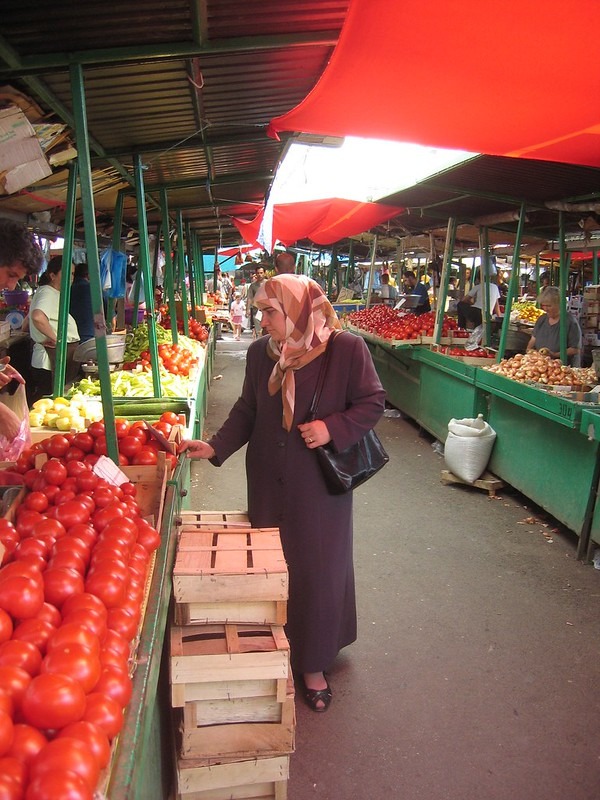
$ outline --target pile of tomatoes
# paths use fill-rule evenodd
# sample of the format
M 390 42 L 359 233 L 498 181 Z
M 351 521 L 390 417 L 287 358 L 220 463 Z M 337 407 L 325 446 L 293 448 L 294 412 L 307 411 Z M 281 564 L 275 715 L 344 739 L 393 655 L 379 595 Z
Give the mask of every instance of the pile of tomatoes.
M 477 348 L 469 350 L 463 347 L 440 347 L 439 352 L 450 356 L 459 357 L 486 358 L 493 359 L 495 358 L 495 354 L 483 348 Z
M 136 498 L 136 486 L 128 482 L 115 487 L 93 473 L 91 459 L 68 457 L 78 449 L 76 442 L 58 434 L 23 454 L 17 466 L 28 489 L 12 523 L 0 518 L 0 540 L 6 549 L 0 573 L 0 797 L 9 800 L 48 800 L 58 798 L 92 800 L 101 772 L 109 763 L 112 741 L 123 726 L 123 711 L 132 696 L 130 660 L 139 625 L 150 556 L 161 540 L 153 525 L 143 519 Z M 39 469 L 33 464 L 37 452 L 62 454 L 48 459 Z M 77 439 L 88 447 L 90 440 Z
M 351 324 L 365 331 L 384 339 L 395 340 L 415 340 L 422 336 L 433 336 L 435 321 L 435 312 L 430 312 L 420 315 L 399 312 L 388 306 L 381 304 L 377 304 L 369 308 L 350 313 L 347 318 Z M 458 328 L 457 322 L 455 318 L 445 315 L 443 320 L 441 336 L 447 336 L 450 331 L 456 332 Z
M 160 366 L 172 374 L 179 375 L 188 376 L 190 372 L 198 363 L 198 358 L 192 351 L 178 344 L 171 344 L 163 343 L 158 346 L 158 358 Z M 146 350 L 141 353 L 139 358 L 134 361 L 124 363 L 123 368 L 129 370 L 134 369 L 140 365 L 145 371 L 151 371 L 151 356 L 150 351 Z

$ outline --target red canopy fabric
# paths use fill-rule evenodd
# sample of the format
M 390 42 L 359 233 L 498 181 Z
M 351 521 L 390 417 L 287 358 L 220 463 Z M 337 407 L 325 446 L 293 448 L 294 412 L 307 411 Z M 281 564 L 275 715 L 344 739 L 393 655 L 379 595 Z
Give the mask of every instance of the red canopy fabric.
M 294 110 L 271 121 L 270 135 L 286 130 L 337 136 L 350 135 L 410 142 L 495 155 L 514 156 L 600 166 L 600 60 L 598 56 L 600 0 L 578 0 L 573 4 L 560 0 L 476 0 L 353 0 L 332 59 L 313 91 Z
M 398 207 L 375 203 L 365 203 L 337 198 L 329 199 L 276 205 L 273 209 L 272 232 L 272 241 L 259 241 L 265 210 L 263 209 L 250 221 L 233 218 L 234 223 L 245 240 L 259 247 L 265 246 L 270 252 L 276 239 L 288 247 L 300 239 L 308 238 L 317 244 L 330 244 L 352 235 L 359 234 L 401 213 L 402 209 Z

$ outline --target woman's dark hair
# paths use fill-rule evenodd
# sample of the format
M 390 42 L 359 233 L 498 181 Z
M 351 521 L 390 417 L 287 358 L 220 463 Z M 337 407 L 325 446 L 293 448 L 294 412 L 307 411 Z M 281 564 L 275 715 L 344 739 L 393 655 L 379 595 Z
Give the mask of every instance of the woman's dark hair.
M 38 273 L 43 263 L 43 255 L 33 233 L 29 231 L 25 225 L 4 219 L 0 219 L 0 267 L 8 266 L 16 262 L 21 262 L 29 273 Z
M 82 278 L 87 279 L 89 276 L 89 268 L 87 262 L 83 262 L 75 265 L 74 274 L 74 279 L 78 279 Z
M 62 268 L 62 256 L 53 256 L 49 261 L 45 271 L 41 276 L 39 282 L 39 286 L 48 285 L 50 282 L 50 276 L 56 274 L 60 272 Z

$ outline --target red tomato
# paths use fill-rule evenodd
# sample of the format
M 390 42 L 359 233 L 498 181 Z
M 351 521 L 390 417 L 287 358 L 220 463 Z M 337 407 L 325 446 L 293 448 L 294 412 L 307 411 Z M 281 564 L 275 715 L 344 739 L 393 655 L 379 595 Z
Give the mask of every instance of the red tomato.
M 87 433 L 95 439 L 96 439 L 100 436 L 105 436 L 105 426 L 103 422 L 94 422 L 87 428 Z
M 97 637 L 99 641 L 103 640 L 106 634 L 107 626 L 107 612 L 103 606 L 103 614 L 90 608 L 82 608 L 71 611 L 63 616 L 63 626 L 72 624 L 84 628 L 92 633 Z
M 140 616 L 139 612 L 133 615 L 121 607 L 108 608 L 108 618 L 107 623 L 108 629 L 116 631 L 129 641 L 134 639 L 138 629 Z
M 78 682 L 69 676 L 49 673 L 43 673 L 32 679 L 23 696 L 21 707 L 23 716 L 26 722 L 41 729 L 60 729 L 67 725 L 82 719 L 86 706 L 86 699 L 84 690 Z
M 128 435 L 119 440 L 119 452 L 129 459 L 133 458 L 143 447 L 143 442 L 137 435 Z
M 47 565 L 48 569 L 62 569 L 73 570 L 77 572 L 82 576 L 86 573 L 86 559 L 80 554 L 76 552 L 62 551 L 51 557 Z
M 59 487 L 55 485 L 46 484 L 44 480 L 44 486 L 42 490 L 46 495 L 48 499 L 50 504 L 53 504 L 55 498 L 59 491 Z
M 65 615 L 81 609 L 90 610 L 94 611 L 99 614 L 103 615 L 105 620 L 107 614 L 105 606 L 103 604 L 95 595 L 83 592 L 68 599 L 62 607 L 62 613 Z
M 123 418 L 115 418 L 115 426 L 117 438 L 121 439 L 127 436 L 129 432 L 130 428 L 130 422 Z
M 48 507 L 49 503 L 47 495 L 43 492 L 34 492 L 36 491 L 28 493 L 24 500 L 24 504 L 28 509 L 43 513 Z
M 60 609 L 65 600 L 72 595 L 82 592 L 84 588 L 84 581 L 82 575 L 75 570 L 71 569 L 57 568 L 48 568 L 43 575 L 43 582 L 46 601 Z
M 96 437 L 94 445 L 94 454 L 99 456 L 103 455 L 106 456 L 108 451 L 107 448 L 107 440 L 105 435 L 101 435 Z
M 5 800 L 21 800 L 27 776 L 27 769 L 25 764 L 12 757 L 8 756 L 0 759 L 0 777 L 2 781 L 0 795 Z
M 81 472 L 77 477 L 77 488 L 79 492 L 93 492 L 97 485 L 98 481 L 98 477 L 90 468 L 84 472 Z M 85 465 L 89 467 L 89 464 Z
M 18 559 L 19 557 L 32 555 L 39 556 L 45 559 L 48 555 L 50 546 L 48 542 L 39 539 L 31 538 L 26 538 L 21 541 L 15 551 L 15 559 Z
M 103 693 L 115 700 L 123 709 L 127 706 L 131 699 L 132 693 L 132 682 L 126 670 L 120 669 L 114 666 L 105 666 L 102 670 L 99 679 L 96 684 L 95 691 Z
M 41 470 L 43 477 L 48 484 L 60 486 L 67 477 L 67 469 L 61 462 L 54 458 L 52 458 L 43 465 Z
M 68 469 L 70 463 L 75 463 L 80 464 L 84 463 L 83 460 L 86 454 L 85 451 L 78 447 L 71 446 L 69 450 L 63 458 L 66 463 L 67 469 Z M 70 475 L 75 473 L 68 472 L 69 476 Z
M 10 715 L 5 712 L 0 710 L 0 756 L 3 757 L 8 753 L 13 743 L 14 737 L 14 728 L 13 721 L 10 716 Z
M 14 704 L 11 696 L 6 692 L 2 689 L 0 689 L 0 709 L 12 717 L 14 710 Z
M 56 630 L 56 626 L 45 620 L 41 619 L 37 617 L 22 621 L 16 627 L 13 634 L 13 641 L 22 641 L 34 645 L 40 652 L 42 656 L 45 654 L 48 641 Z
M 109 741 L 105 733 L 96 725 L 90 722 L 85 721 L 81 721 L 67 726 L 60 731 L 57 738 L 62 738 L 66 737 L 78 739 L 86 743 L 95 757 L 100 769 L 106 767 L 109 762 L 111 753 Z
M 83 719 L 97 725 L 100 729 L 104 731 L 110 742 L 118 734 L 122 727 L 123 723 L 123 712 L 118 703 L 111 698 L 102 693 L 94 692 L 87 696 Z
M 125 516 L 125 512 L 121 505 L 114 502 L 106 506 L 97 510 L 93 516 L 93 522 L 95 529 L 99 532 L 103 530 L 110 522 L 121 519 Z
M 27 619 L 35 616 L 40 610 L 44 602 L 44 585 L 40 576 L 36 578 L 15 575 L 0 582 L 0 607 L 14 618 Z
M 142 520 L 139 520 L 137 542 L 140 544 L 150 553 L 157 549 L 159 546 L 161 541 L 160 534 L 150 525 Z
M 71 499 L 58 506 L 56 513 L 56 519 L 63 524 L 67 531 L 74 525 L 87 523 L 90 516 L 90 509 L 78 499 Z
M 13 631 L 13 622 L 11 617 L 5 610 L 0 608 L 0 644 L 7 641 L 11 638 Z
M 46 745 L 31 763 L 30 770 L 32 780 L 43 774 L 57 770 L 61 772 L 74 772 L 85 781 L 91 791 L 95 789 L 100 769 L 99 764 L 89 746 L 80 739 L 69 737 L 58 737 Z
M 96 540 L 97 534 L 93 526 L 86 524 L 77 524 L 69 529 L 69 538 L 72 537 L 81 541 L 90 548 L 92 547 Z
M 71 445 L 79 448 L 85 453 L 91 453 L 93 449 L 94 439 L 89 433 L 85 432 L 80 432 L 75 435 Z
M 112 629 L 107 631 L 103 644 L 103 649 L 111 650 L 126 660 L 130 657 L 131 645 L 121 634 Z
M 172 426 L 178 424 L 179 420 L 178 416 L 175 412 L 169 411 L 165 411 L 160 417 L 160 422 L 164 422 L 169 424 Z
M 59 506 L 67 502 L 75 499 L 76 493 L 74 488 L 67 488 L 66 480 L 54 497 L 54 505 Z M 57 513 L 55 509 L 50 510 L 47 515 L 57 519 Z M 74 477 L 73 479 L 66 479 L 75 481 Z
M 47 743 L 47 740 L 43 733 L 36 727 L 25 724 L 14 724 L 14 736 L 13 743 L 8 753 L 8 757 L 14 758 L 28 766 L 33 759 Z
M 120 488 L 125 496 L 135 497 L 137 493 L 137 488 L 135 484 L 129 482 L 127 483 L 121 484 Z
M 26 690 L 31 682 L 32 678 L 28 672 L 22 668 L 8 665 L 4 665 L 0 667 L 0 685 L 3 691 L 11 697 L 15 708 L 18 708 L 21 704 Z
M 97 656 L 100 650 L 100 642 L 98 636 L 88 628 L 81 624 L 67 622 L 63 620 L 63 623 L 56 631 L 50 639 L 48 643 L 48 654 L 52 653 L 54 649 L 61 649 L 69 645 L 74 644 L 81 645 L 94 655 Z M 90 614 L 99 613 L 87 608 L 86 612 Z M 71 615 L 77 612 L 71 611 Z
M 85 464 L 82 460 L 78 460 L 69 458 L 68 457 L 66 466 L 67 468 L 67 472 L 69 477 L 76 477 L 83 473 L 88 473 L 91 471 L 89 465 Z M 71 448 L 69 455 L 75 451 L 75 448 Z
M 157 464 L 158 460 L 157 453 L 154 449 L 146 445 L 133 457 L 132 462 L 133 465 L 152 465 Z
M 23 511 L 17 514 L 17 519 L 16 528 L 21 537 L 31 536 L 34 526 L 45 519 L 40 512 L 35 510 L 31 510 L 24 506 Z
M 96 685 L 101 674 L 101 666 L 98 655 L 93 653 L 89 648 L 77 643 L 68 643 L 61 647 L 55 646 L 46 656 L 41 664 L 41 673 L 56 673 L 70 676 L 80 684 L 86 694 L 92 691 Z
M 167 439 L 172 429 L 172 425 L 168 423 L 159 421 L 159 422 L 154 423 L 152 427 L 157 430 L 162 433 Z
M 44 448 L 50 458 L 61 458 L 65 456 L 70 447 L 70 441 L 63 435 L 57 434 L 52 436 L 44 442 Z
M 84 459 L 84 463 L 89 464 L 91 468 L 95 465 L 99 458 L 100 457 L 96 454 L 92 452 L 92 453 L 87 454 Z
M 42 660 L 41 653 L 37 646 L 29 642 L 16 639 L 13 639 L 0 645 L 0 666 L 13 666 L 22 668 L 33 677 L 39 673 Z
M 112 489 L 99 486 L 93 493 L 92 498 L 97 508 L 103 508 L 114 502 L 117 497 Z
M 23 800 L 55 800 L 59 798 L 66 800 L 93 800 L 93 792 L 85 781 L 77 773 L 70 771 L 64 772 L 57 770 L 51 770 L 33 778 L 29 784 Z
M 36 616 L 36 618 L 49 623 L 56 628 L 61 622 L 61 615 L 58 609 L 50 603 L 44 602 L 43 606 Z
M 59 555 L 65 554 L 74 555 L 81 559 L 85 566 L 89 562 L 91 546 L 79 538 L 68 533 L 67 535 L 56 542 L 53 546 L 51 552 L 51 557 L 54 558 Z
M 43 519 L 35 525 L 32 531 L 32 537 L 48 542 L 49 540 L 53 544 L 57 540 L 66 535 L 66 529 L 62 523 L 59 520 L 47 518 L 49 519 Z
M 85 585 L 85 591 L 95 595 L 103 602 L 107 609 L 119 606 L 124 601 L 126 594 L 126 585 L 122 580 L 106 571 L 99 571 L 92 575 L 88 575 Z

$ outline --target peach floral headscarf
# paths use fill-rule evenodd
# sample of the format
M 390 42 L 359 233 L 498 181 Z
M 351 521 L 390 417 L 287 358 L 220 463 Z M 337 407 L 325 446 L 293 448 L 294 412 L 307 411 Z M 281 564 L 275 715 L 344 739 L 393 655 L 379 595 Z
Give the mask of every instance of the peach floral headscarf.
M 288 431 L 292 429 L 295 400 L 295 383 L 294 372 L 312 361 L 324 351 L 332 331 L 341 327 L 334 309 L 319 285 L 305 276 L 288 274 L 282 274 L 267 280 L 257 293 L 254 302 L 258 309 L 271 307 L 285 316 L 285 339 L 280 343 L 269 340 L 269 355 L 277 362 L 269 378 L 268 389 L 271 396 L 282 391 L 283 415 L 282 425 Z

